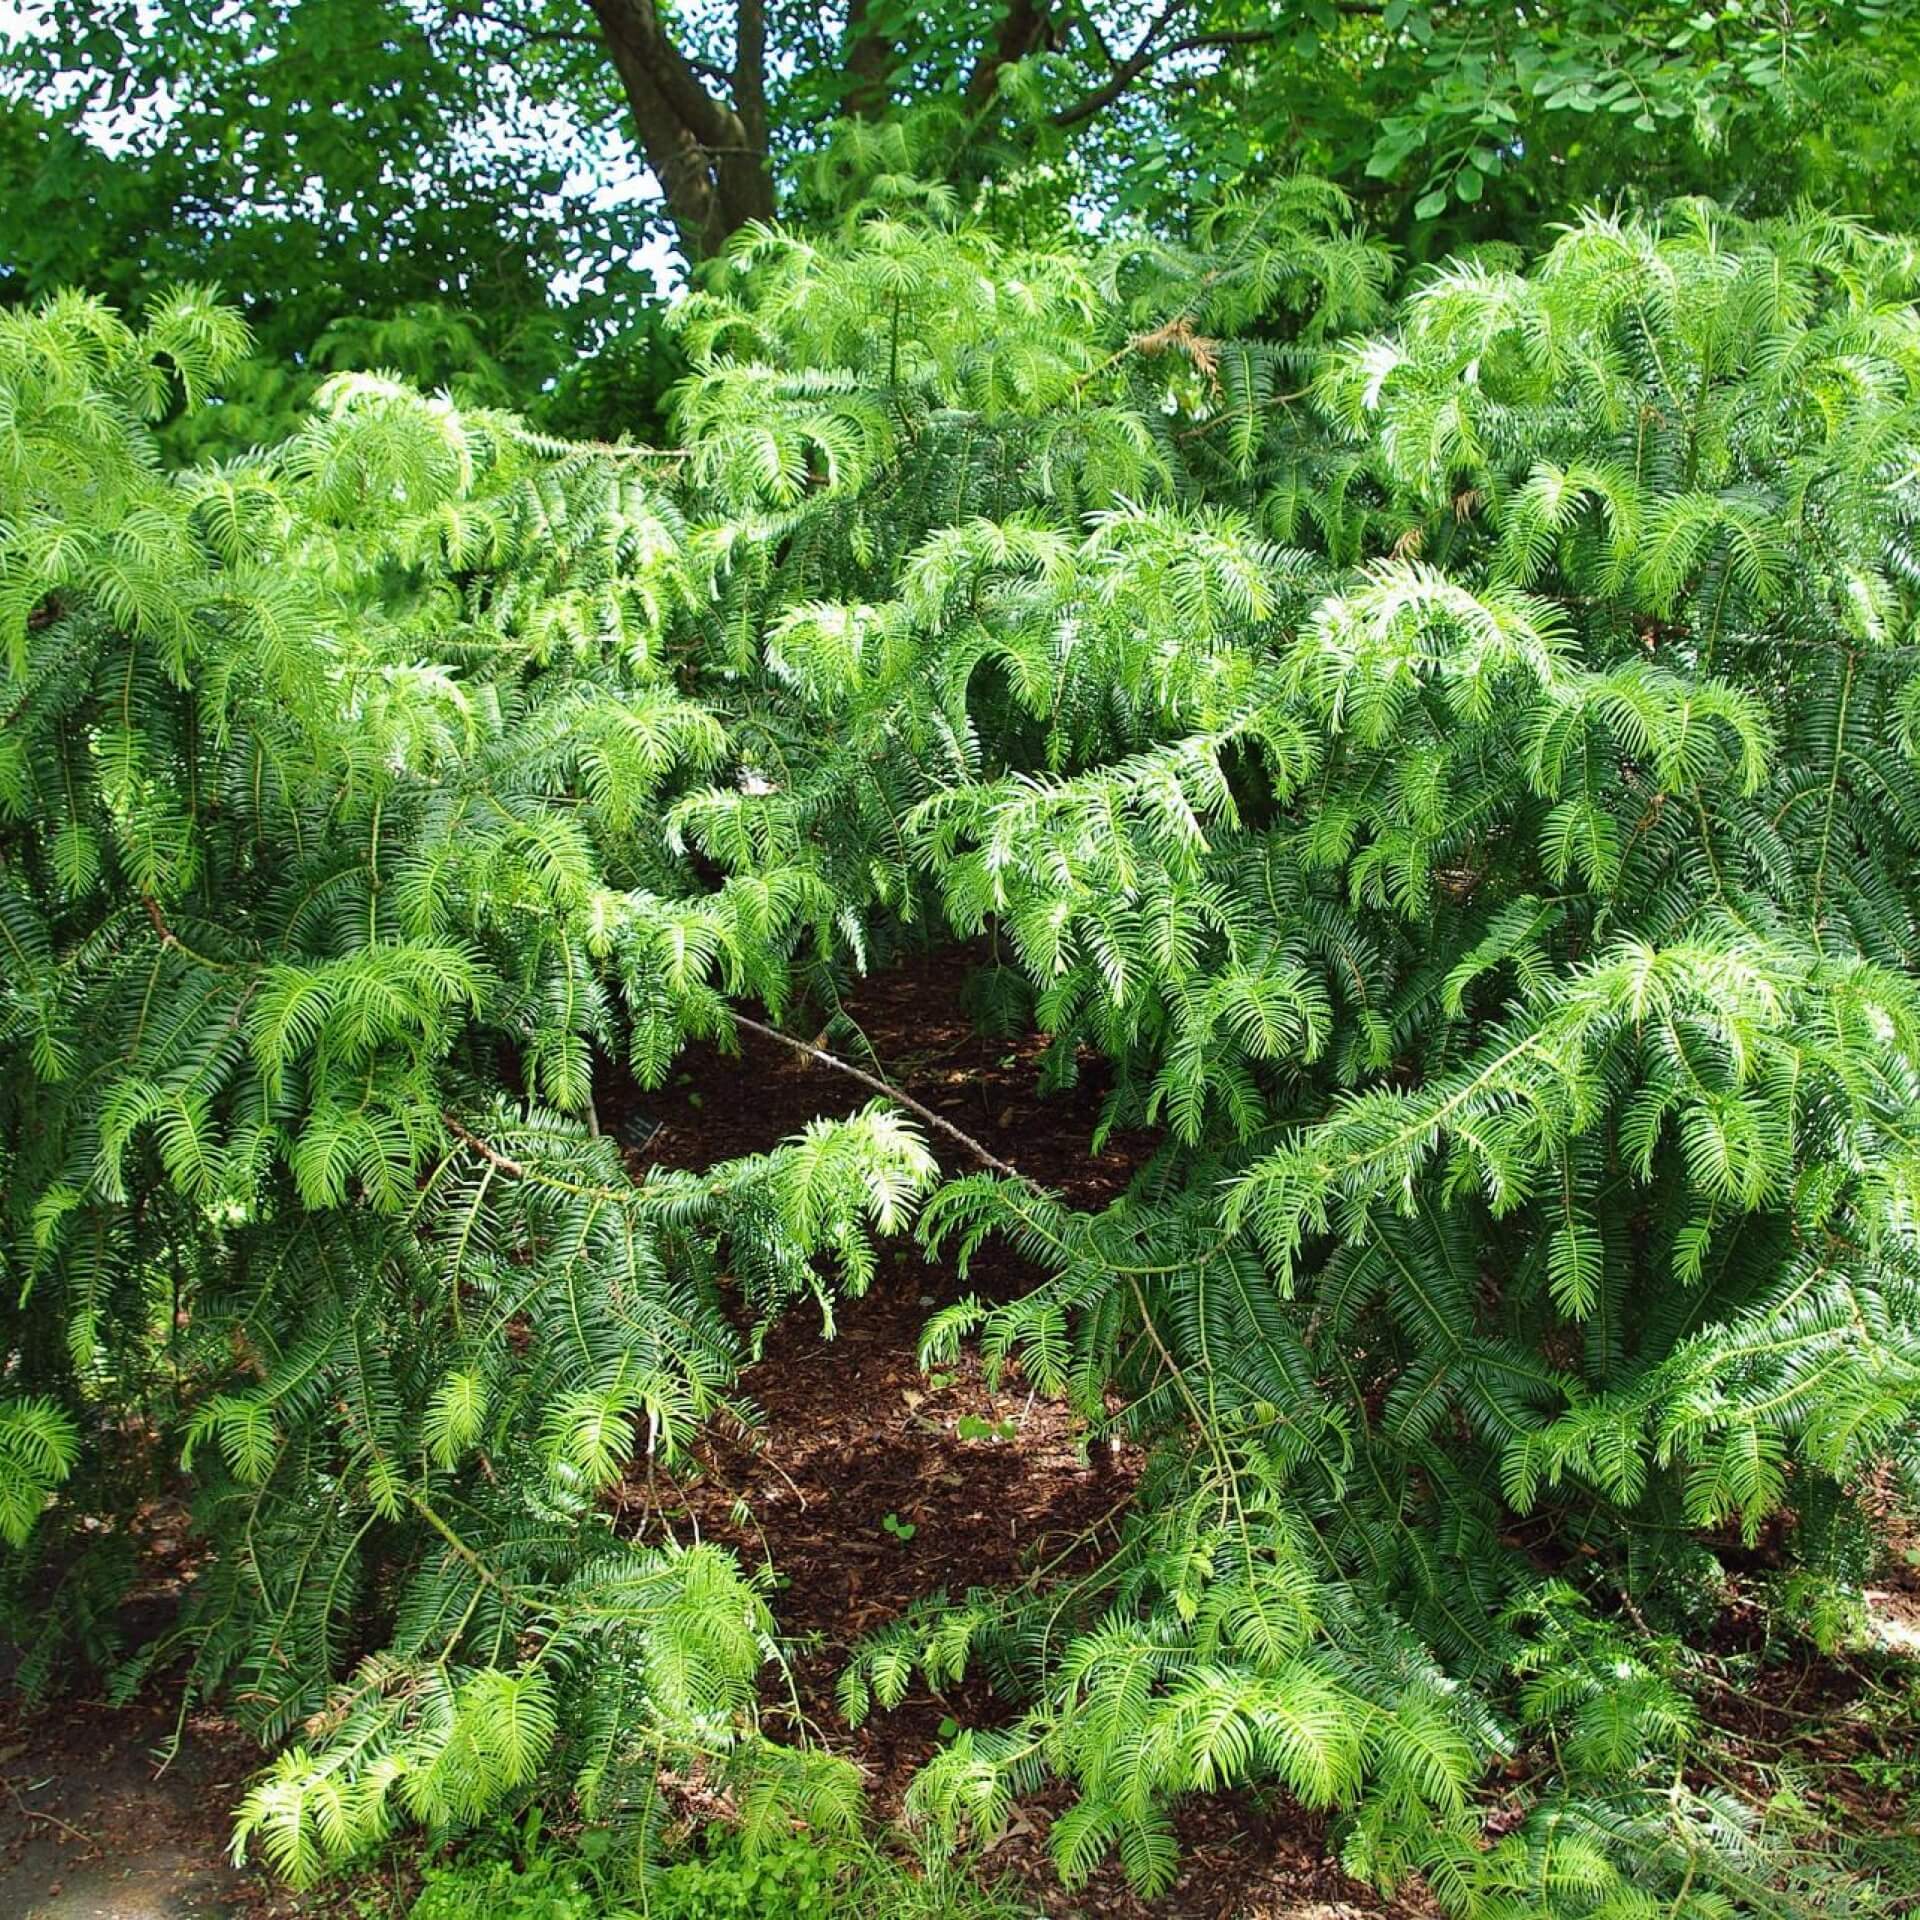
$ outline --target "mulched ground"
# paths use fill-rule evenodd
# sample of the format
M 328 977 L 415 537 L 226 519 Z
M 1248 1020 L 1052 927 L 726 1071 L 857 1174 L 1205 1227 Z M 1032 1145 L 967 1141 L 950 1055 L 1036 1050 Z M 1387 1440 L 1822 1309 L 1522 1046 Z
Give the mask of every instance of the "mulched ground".
M 949 1266 L 929 1264 L 912 1245 L 888 1249 L 871 1293 L 836 1307 L 836 1337 L 824 1341 L 817 1318 L 798 1308 L 777 1326 L 741 1386 L 765 1418 L 752 1435 L 705 1449 L 706 1475 L 675 1488 L 637 1475 L 624 1497 L 630 1512 L 677 1513 L 679 1524 L 773 1566 L 784 1581 L 774 1601 L 781 1628 L 797 1642 L 792 1675 L 812 1734 L 862 1764 L 877 1811 L 894 1814 L 912 1774 L 938 1747 L 942 1720 L 984 1725 L 1007 1710 L 981 1688 L 941 1698 L 923 1692 L 849 1730 L 838 1716 L 832 1689 L 852 1644 L 923 1596 L 1019 1583 L 1043 1565 L 1066 1573 L 1094 1563 L 1111 1541 L 1141 1463 L 1136 1450 L 1100 1441 L 1089 1447 L 1065 1409 L 1011 1382 L 992 1392 L 973 1353 L 928 1377 L 914 1359 L 925 1320 L 965 1292 L 1007 1298 L 1038 1277 L 1004 1249 L 989 1242 L 962 1285 Z M 948 960 L 911 960 L 864 984 L 847 1006 L 868 1051 L 839 1038 L 833 1049 L 933 1109 L 1000 1158 L 1085 1208 L 1103 1204 L 1121 1191 L 1150 1142 L 1118 1135 L 1088 1154 L 1106 1082 L 1094 1061 L 1074 1088 L 1044 1098 L 1037 1092 L 1036 1043 L 982 1038 L 959 1005 L 960 971 Z M 1180 1885 L 1150 1908 L 1135 1899 L 1111 1865 L 1080 1895 L 1063 1896 L 1046 1865 L 1045 1827 L 1068 1796 L 1055 1792 L 1027 1805 L 989 1861 L 1061 1915 L 1160 1916 L 1160 1920 L 1304 1920 L 1421 1910 L 1386 1905 L 1326 1862 L 1323 1822 L 1294 1808 L 1263 1809 L 1229 1800 L 1194 1807 L 1181 1822 L 1186 1857 Z M 671 1087 L 602 1104 L 636 1166 L 692 1167 L 770 1147 L 818 1114 L 854 1111 L 872 1096 L 865 1087 L 772 1041 L 746 1033 L 737 1061 L 696 1050 Z M 930 1131 L 930 1143 L 949 1175 L 979 1166 L 957 1141 Z M 957 1426 L 968 1415 L 1008 1436 L 961 1439 Z M 770 1725 L 788 1710 L 770 1693 Z
M 116 1708 L 88 1699 L 62 1700 L 30 1715 L 0 1714 L 0 1913 L 8 1920 L 199 1920 L 200 1915 L 243 1914 L 250 1920 L 282 1920 L 306 1910 L 297 1898 L 254 1874 L 236 1871 L 226 1859 L 233 1805 L 262 1758 L 255 1743 L 215 1715 L 194 1715 L 183 1728 L 177 1755 L 163 1767 L 158 1756 L 174 1735 L 177 1705 L 155 1688 L 132 1707 Z
M 967 1291 L 1004 1298 L 1036 1277 L 991 1242 L 977 1257 L 965 1288 L 950 1267 L 930 1265 L 910 1242 L 885 1247 L 876 1284 L 863 1299 L 839 1302 L 830 1340 L 812 1310 L 798 1307 L 770 1332 L 764 1356 L 741 1385 L 763 1420 L 753 1432 L 703 1447 L 704 1475 L 672 1489 L 638 1477 L 626 1493 L 630 1508 L 678 1510 L 679 1522 L 777 1570 L 779 1624 L 801 1646 L 794 1670 L 808 1721 L 868 1770 L 880 1808 L 891 1812 L 954 1702 L 917 1700 L 848 1734 L 833 1709 L 833 1683 L 850 1645 L 924 1595 L 1017 1583 L 1043 1565 L 1072 1569 L 1098 1556 L 1128 1502 L 1140 1462 L 1133 1449 L 1086 1442 L 1065 1409 L 1012 1381 L 992 1392 L 973 1352 L 928 1375 L 915 1362 L 926 1319 Z M 854 1011 L 885 1077 L 1009 1160 L 1090 1205 L 1123 1187 L 1134 1162 L 1125 1145 L 1086 1157 L 1099 1099 L 1092 1085 L 1043 1102 L 1035 1093 L 1031 1050 L 979 1039 L 956 1008 L 949 980 L 924 966 L 896 971 L 861 995 Z M 679 1083 L 652 1097 L 661 1118 L 634 1162 L 693 1167 L 770 1147 L 820 1113 L 851 1111 L 871 1097 L 865 1088 L 773 1042 L 748 1034 L 739 1061 L 694 1055 Z M 931 1142 L 949 1173 L 974 1170 L 964 1148 L 936 1133 Z
M 912 1773 L 938 1746 L 943 1719 L 983 1725 L 1006 1708 L 973 1686 L 946 1700 L 923 1693 L 851 1730 L 838 1717 L 832 1686 L 851 1644 L 931 1592 L 1016 1583 L 1041 1566 L 1086 1564 L 1108 1544 L 1141 1463 L 1133 1449 L 1084 1444 L 1064 1410 L 1011 1383 L 991 1392 L 972 1354 L 929 1379 L 914 1362 L 921 1326 L 962 1290 L 950 1268 L 927 1264 L 910 1245 L 888 1250 L 869 1296 L 840 1304 L 833 1340 L 800 1308 L 775 1329 L 742 1386 L 763 1417 L 748 1434 L 717 1434 L 680 1482 L 636 1472 L 619 1496 L 627 1525 L 695 1530 L 778 1572 L 777 1619 L 793 1644 L 792 1677 L 810 1733 L 860 1762 L 877 1810 L 894 1813 Z M 72 1701 L 11 1721 L 0 1695 L 0 1915 L 46 1920 L 177 1920 L 224 1911 L 262 1919 L 405 1908 L 371 1881 L 338 1900 L 303 1902 L 224 1864 L 231 1806 L 258 1753 L 216 1717 L 196 1717 L 171 1768 L 157 1773 L 149 1754 L 172 1729 L 164 1697 L 121 1710 Z M 885 1077 L 1031 1176 L 1092 1207 L 1122 1189 L 1146 1142 L 1116 1138 L 1097 1159 L 1087 1155 L 1103 1086 L 1096 1071 L 1069 1093 L 1038 1095 L 1032 1045 L 981 1038 L 959 1007 L 960 969 L 950 960 L 896 965 L 849 1000 L 865 1051 L 839 1036 L 834 1050 Z M 1323 1823 L 1293 1807 L 1216 1798 L 1184 1811 L 1181 1882 L 1150 1909 L 1133 1898 L 1111 1865 L 1076 1897 L 1063 1896 L 1046 1865 L 1045 1829 L 1065 1798 L 1056 1792 L 1027 1805 L 988 1862 L 1057 1914 L 1128 1920 L 1335 1920 L 1428 1910 L 1382 1902 L 1327 1863 Z M 1897 1718 L 1877 1676 L 1857 1663 L 1758 1658 L 1752 1683 L 1727 1692 L 1715 1717 L 1758 1772 L 1792 1760 L 1841 1785 L 1840 1817 L 1897 1836 L 1920 1787 L 1910 1753 L 1889 1752 L 1879 1729 Z M 697 1166 L 770 1147 L 816 1115 L 854 1111 L 870 1091 L 772 1041 L 746 1034 L 738 1060 L 696 1048 L 670 1086 L 648 1095 L 610 1077 L 599 1110 L 635 1166 Z M 977 1258 L 968 1289 L 1002 1297 L 1035 1277 L 992 1245 Z M 941 1135 L 931 1142 L 949 1173 L 972 1170 L 966 1151 Z M 1920 1646 L 1920 1595 L 1887 1594 L 1892 1618 L 1904 1604 Z M 961 1438 L 957 1425 L 969 1415 L 1005 1437 Z M 770 1694 L 770 1724 L 790 1709 Z M 1725 1652 L 1739 1656 L 1737 1614 Z

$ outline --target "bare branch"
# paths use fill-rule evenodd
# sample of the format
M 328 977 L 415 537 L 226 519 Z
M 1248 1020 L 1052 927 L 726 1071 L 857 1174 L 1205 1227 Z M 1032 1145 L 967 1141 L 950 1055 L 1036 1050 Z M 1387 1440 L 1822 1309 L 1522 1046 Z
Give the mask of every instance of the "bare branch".
M 596 37 L 588 32 L 557 28 L 542 28 L 485 7 L 476 0 L 453 0 L 447 11 L 451 19 L 470 19 L 513 34 L 524 41 L 586 47 L 598 45 Z
M 466 1127 L 449 1111 L 443 1110 L 441 1118 L 449 1132 L 499 1171 L 514 1179 L 526 1179 L 526 1168 L 520 1163 L 504 1155 Z
M 1056 111 L 1051 117 L 1056 126 L 1069 127 L 1095 115 L 1121 96 L 1148 67 L 1178 49 L 1181 43 L 1177 42 L 1156 51 L 1156 43 L 1184 8 L 1187 0 L 1170 0 L 1148 25 L 1132 53 L 1115 65 L 1110 79 L 1070 107 Z
M 961 1145 L 992 1170 L 1029 1185 L 1036 1184 L 1009 1163 L 992 1153 L 987 1147 L 930 1108 L 877 1075 L 864 1071 L 819 1047 L 736 1012 L 731 1015 L 736 1025 L 778 1042 L 819 1064 L 836 1070 L 865 1085 L 908 1110 Z
M 1115 63 L 1109 51 L 1112 77 L 1075 102 L 1052 113 L 1050 123 L 1064 129 L 1079 125 L 1116 102 L 1150 69 L 1184 53 L 1235 48 L 1274 42 L 1282 36 L 1279 28 L 1261 28 L 1192 33 L 1164 41 L 1158 40 L 1180 8 L 1170 4 L 1150 25 L 1131 55 Z M 1344 15 L 1375 17 L 1385 10 L 1378 0 L 1337 0 L 1336 10 Z

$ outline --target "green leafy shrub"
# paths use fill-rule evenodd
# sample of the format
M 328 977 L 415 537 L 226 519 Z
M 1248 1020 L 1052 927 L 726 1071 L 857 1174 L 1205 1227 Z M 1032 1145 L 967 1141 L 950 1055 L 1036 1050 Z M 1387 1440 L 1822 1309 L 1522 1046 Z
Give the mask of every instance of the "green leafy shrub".
M 960 1874 L 922 1870 L 866 1846 L 791 1836 L 752 1846 L 717 1829 L 696 1851 L 648 1873 L 640 1888 L 621 1899 L 617 1838 L 604 1830 L 584 1835 L 576 1848 L 553 1842 L 518 1849 L 525 1859 L 488 1859 L 484 1850 L 430 1871 L 407 1920 L 631 1920 L 786 1920 L 797 1915 L 838 1920 L 1024 1920 L 1033 1910 Z
M 575 1868 L 553 1855 L 539 1855 L 525 1869 L 506 1861 L 438 1868 L 428 1871 L 421 1893 L 410 1908 L 408 1920 L 629 1920 L 635 1909 L 608 1905 Z
M 737 1796 L 747 1860 L 858 1827 L 852 1766 L 758 1734 L 759 1670 L 780 1651 L 765 1594 L 724 1551 L 624 1535 L 603 1499 L 635 1459 L 682 1455 L 777 1312 L 868 1284 L 879 1237 L 911 1228 L 962 1265 L 999 1234 L 1046 1275 L 1016 1300 L 963 1299 L 927 1329 L 935 1363 L 966 1339 L 1101 1429 L 1116 1398 L 1155 1458 L 1119 1554 L 1071 1586 L 923 1605 L 858 1654 L 841 1695 L 850 1718 L 979 1666 L 1015 1699 L 1009 1724 L 958 1733 L 914 1786 L 909 1812 L 938 1851 L 989 1836 L 1049 1776 L 1076 1796 L 1051 1833 L 1070 1883 L 1113 1851 L 1147 1892 L 1170 1883 L 1183 1795 L 1278 1788 L 1333 1816 L 1342 1859 L 1386 1886 L 1419 1873 L 1451 1913 L 1713 1919 L 1851 1896 L 1730 1795 L 1686 1790 L 1697 1725 L 1668 1642 L 1632 1624 L 1697 1615 L 1738 1555 L 1768 1549 L 1830 1621 L 1874 1549 L 1868 1482 L 1912 1479 L 1920 1385 L 1917 689 L 1920 253 L 1840 220 L 1585 216 L 1536 261 L 1451 262 L 1388 304 L 1388 262 L 1329 189 L 1298 181 L 1198 222 L 1192 244 L 1036 253 L 933 213 L 857 211 L 832 235 L 750 230 L 677 319 L 689 358 L 672 454 L 572 446 L 364 375 L 339 378 L 291 441 L 228 466 L 162 473 L 146 421 L 213 388 L 243 342 L 216 306 L 184 294 L 139 334 L 80 299 L 1 316 L 0 1161 L 10 1280 L 1 1508 L 19 1534 L 57 1485 L 89 1493 L 104 1431 L 130 1406 L 185 1460 L 210 1557 L 177 1626 L 150 1647 L 284 1748 L 243 1803 L 237 1840 L 303 1881 L 413 1822 L 456 1830 L 542 1791 L 658 1838 L 668 1762 Z M 657 1086 L 689 1036 L 729 1041 L 736 1005 L 812 1012 L 913 939 L 980 937 L 1007 974 L 985 997 L 1042 1034 L 1047 1085 L 1105 1061 L 1101 1127 L 1151 1130 L 1158 1147 L 1121 1198 L 1089 1214 L 1002 1168 L 941 1185 L 925 1143 L 883 1103 L 716 1168 L 633 1173 L 596 1121 L 606 1059 Z M 1532 1787 L 1488 1832 L 1482 1783 L 1521 1758 Z
M 649 1907 L 664 1920 L 774 1920 L 789 1913 L 859 1912 L 844 1899 L 845 1864 L 826 1852 L 797 1840 L 758 1854 L 729 1850 L 672 1866 L 651 1880 L 647 1892 Z

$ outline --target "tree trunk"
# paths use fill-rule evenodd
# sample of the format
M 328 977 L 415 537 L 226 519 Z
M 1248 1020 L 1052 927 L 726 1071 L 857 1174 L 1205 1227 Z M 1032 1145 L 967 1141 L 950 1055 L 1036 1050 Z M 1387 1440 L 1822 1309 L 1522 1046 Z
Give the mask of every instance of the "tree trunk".
M 880 119 L 889 107 L 895 54 L 892 44 L 872 28 L 868 0 L 849 0 L 844 41 L 844 66 L 851 82 L 844 99 L 845 110 L 855 118 Z
M 1046 48 L 1057 46 L 1057 36 L 1047 0 L 1011 0 L 989 45 L 984 47 L 966 85 L 967 105 L 977 112 L 992 102 L 1002 69 Z
M 768 155 L 764 73 L 765 27 L 763 0 L 740 0 L 732 103 L 716 98 L 663 27 L 654 0 L 590 0 L 625 94 L 642 152 L 659 181 L 681 249 L 693 263 L 714 256 L 740 226 L 774 216 L 774 191 Z
M 656 0 L 589 0 L 624 92 L 643 155 L 660 183 L 680 247 L 691 262 L 712 258 L 740 226 L 774 217 L 775 202 L 768 150 L 765 0 L 737 0 L 734 68 L 731 76 L 687 57 L 661 20 Z M 1001 69 L 1059 40 L 1048 0 L 1010 0 L 966 81 L 965 97 L 976 113 L 991 103 Z M 845 103 L 855 115 L 879 118 L 886 113 L 901 51 L 871 30 L 867 0 L 850 0 L 845 44 L 850 85 Z M 717 82 L 730 99 L 715 92 L 706 82 Z

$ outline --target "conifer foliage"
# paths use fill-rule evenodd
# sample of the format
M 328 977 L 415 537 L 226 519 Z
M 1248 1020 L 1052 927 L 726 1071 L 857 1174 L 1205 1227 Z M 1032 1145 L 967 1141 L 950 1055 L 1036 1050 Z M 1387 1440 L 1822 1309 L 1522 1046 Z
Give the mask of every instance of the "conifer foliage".
M 245 340 L 210 297 L 182 291 L 137 330 L 75 297 L 0 318 L 0 1154 L 9 1284 L 0 1510 L 19 1596 L 111 1576 L 59 1542 L 61 1516 L 112 1498 L 133 1412 L 185 1461 L 210 1559 L 176 1628 L 122 1670 L 180 1659 L 284 1749 L 244 1803 L 239 1836 L 303 1879 L 408 1820 L 456 1826 L 539 1779 L 645 1822 L 665 1760 L 727 1772 L 767 1831 L 858 1817 L 850 1769 L 753 1732 L 775 1612 L 725 1553 L 630 1535 L 601 1499 L 639 1454 L 672 1455 L 734 1397 L 749 1324 L 868 1282 L 876 1237 L 910 1228 L 962 1261 L 998 1234 L 1046 1275 L 1015 1301 L 962 1300 L 927 1329 L 1156 1447 L 1123 1548 L 1090 1581 L 929 1602 L 865 1646 L 841 1687 L 850 1718 L 980 1665 L 1019 1705 L 1008 1726 L 960 1734 L 916 1783 L 909 1812 L 937 1845 L 990 1835 L 1047 1775 L 1077 1792 L 1052 1841 L 1070 1883 L 1113 1849 L 1146 1891 L 1168 1884 L 1181 1796 L 1255 1783 L 1333 1812 L 1347 1865 L 1388 1885 L 1416 1871 L 1457 1915 L 1792 1912 L 1827 1897 L 1818 1864 L 1769 1853 L 1741 1805 L 1676 1787 L 1694 1727 L 1681 1642 L 1627 1622 L 1684 1620 L 1748 1548 L 1791 1568 L 1781 1606 L 1844 1620 L 1920 1411 L 1920 1010 L 1916 965 L 1920 367 L 1916 249 L 1829 218 L 1749 225 L 1701 203 L 1648 222 L 1589 214 L 1531 263 L 1494 253 L 1427 271 L 1390 301 L 1390 261 L 1313 182 L 1217 209 L 1189 245 L 1022 253 L 895 177 L 831 235 L 749 228 L 677 316 L 691 360 L 672 451 L 573 447 L 366 375 L 337 378 L 294 439 L 225 466 L 162 471 L 149 422 L 212 396 Z M 703 1173 L 631 1173 L 595 1118 L 596 1068 L 659 1082 L 687 1036 L 729 1039 L 733 1006 L 781 1018 L 917 939 L 982 941 L 981 1003 L 1044 1034 L 1051 1085 L 1103 1063 L 1106 1129 L 1149 1128 L 1161 1144 L 1124 1196 L 1094 1215 L 1003 1171 L 951 1180 L 885 1102 Z M 1518 1750 L 1536 1755 L 1533 1811 L 1487 1840 L 1475 1789 Z

